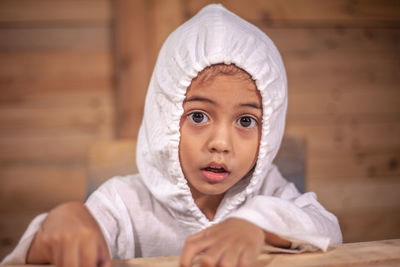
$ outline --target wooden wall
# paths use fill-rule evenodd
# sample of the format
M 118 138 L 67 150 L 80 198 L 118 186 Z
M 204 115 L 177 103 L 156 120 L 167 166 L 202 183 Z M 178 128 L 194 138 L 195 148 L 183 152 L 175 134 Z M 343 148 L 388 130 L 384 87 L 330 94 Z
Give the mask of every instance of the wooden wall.
M 30 218 L 35 214 L 68 199 L 82 199 L 85 188 L 86 151 L 88 146 L 94 139 L 135 138 L 141 119 L 146 89 L 158 51 L 168 34 L 210 1 L 206 0 L 79 0 L 52 1 L 48 0 L 1 0 L 0 5 L 0 168 L 0 257 L 13 246 Z M 393 238 L 400 238 L 400 36 L 400 2 L 396 0 L 338 0 L 326 1 L 304 0 L 279 0 L 257 1 L 226 0 L 221 2 L 234 12 L 258 26 L 269 35 L 281 51 L 287 69 L 289 84 L 289 105 L 286 134 L 303 137 L 307 145 L 307 189 L 317 193 L 321 202 L 338 216 L 346 242 Z
M 113 67 L 111 22 L 112 16 L 110 1 L 99 1 L 3 0 L 0 3 L 0 201 L 0 258 L 15 244 L 30 220 L 35 214 L 45 211 L 63 201 L 83 199 L 85 191 L 86 161 L 87 147 L 92 139 L 110 139 L 114 136 L 112 76 Z

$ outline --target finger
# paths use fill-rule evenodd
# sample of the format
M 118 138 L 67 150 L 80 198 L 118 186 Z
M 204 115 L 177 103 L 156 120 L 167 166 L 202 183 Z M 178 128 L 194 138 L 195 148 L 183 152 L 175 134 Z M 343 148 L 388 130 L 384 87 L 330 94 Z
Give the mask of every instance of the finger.
M 113 266 L 112 261 L 111 259 L 107 259 L 109 260 L 102 261 L 99 265 L 99 266 L 104 267 L 111 267 Z
M 77 242 L 75 241 L 67 241 L 69 242 L 64 242 L 59 248 L 59 261 L 61 262 L 61 266 L 64 267 L 78 267 L 79 265 L 79 247 Z
M 199 238 L 198 234 L 193 236 L 190 236 L 186 239 L 184 247 L 181 254 L 180 261 L 180 266 L 185 267 L 191 266 L 193 260 L 196 255 L 205 250 L 212 244 L 213 240 L 212 238 Z
M 106 254 L 105 252 L 101 252 L 100 260 L 99 262 L 99 266 L 103 267 L 107 267 L 112 266 L 112 260 L 108 251 L 108 248 Z
M 104 241 L 100 247 L 99 248 L 99 266 L 104 267 L 111 267 L 112 265 L 112 260 L 109 252 L 108 247 L 105 241 L 103 240 Z
M 53 238 L 55 239 L 49 238 L 46 234 L 46 237 L 44 234 L 44 239 L 48 241 L 45 242 L 49 242 L 50 258 L 50 263 L 52 263 L 57 267 L 62 267 L 63 265 L 63 249 L 62 244 L 59 238 Z M 49 239 L 53 241 L 50 243 Z
M 84 267 L 96 267 L 99 259 L 98 260 L 97 246 L 96 242 L 91 239 L 87 240 L 89 241 L 83 243 L 80 249 L 80 262 L 79 266 Z
M 243 250 L 240 246 L 236 245 L 229 244 L 229 246 L 225 248 L 224 249 L 223 253 L 221 253 L 218 263 L 218 266 L 224 267 L 225 266 L 231 266 L 233 267 L 238 266 L 239 261 L 241 252 Z
M 223 243 L 213 243 L 212 246 L 207 249 L 204 254 L 201 255 L 200 261 L 200 265 L 203 266 L 220 266 L 221 259 L 222 259 L 229 247 L 229 244 Z M 235 267 L 231 265 L 227 265 L 233 267 Z
M 53 262 L 56 267 L 62 267 L 62 249 L 54 249 L 52 253 L 53 260 L 51 262 L 52 264 Z
M 239 262 L 238 266 L 243 267 L 251 266 L 255 266 L 256 260 L 257 262 L 258 252 L 257 254 L 254 250 L 246 249 L 242 251 L 242 252 L 240 255 Z
M 103 236 L 102 234 L 99 238 L 100 238 L 100 244 L 98 247 L 99 256 L 99 260 L 98 265 L 102 267 L 105 267 L 112 266 L 112 261 L 111 257 L 110 252 L 108 249 L 108 246 L 106 241 Z
M 35 236 L 28 250 L 26 259 L 26 263 L 37 263 L 39 264 L 52 263 L 54 262 L 52 254 L 52 249 L 48 242 L 44 236 L 43 232 L 40 229 L 35 235 Z

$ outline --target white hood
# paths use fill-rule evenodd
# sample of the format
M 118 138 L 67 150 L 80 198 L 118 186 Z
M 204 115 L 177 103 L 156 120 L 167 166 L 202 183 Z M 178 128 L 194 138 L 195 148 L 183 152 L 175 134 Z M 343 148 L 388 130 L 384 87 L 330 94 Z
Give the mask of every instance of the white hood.
M 196 15 L 173 32 L 166 40 L 159 54 L 147 93 L 143 120 L 139 133 L 137 147 L 137 165 L 144 183 L 157 200 L 165 204 L 173 216 L 190 224 L 190 219 L 204 225 L 210 223 L 195 204 L 180 165 L 178 151 L 180 136 L 179 128 L 180 120 L 183 110 L 182 104 L 185 98 L 186 91 L 193 78 L 206 67 L 218 63 L 233 64 L 245 70 L 252 76 L 262 97 L 263 105 L 263 111 L 262 134 L 256 167 L 250 179 L 244 179 L 228 191 L 217 212 L 214 221 L 217 222 L 223 219 L 227 214 L 245 201 L 247 197 L 256 194 L 272 166 L 272 162 L 279 148 L 283 134 L 287 104 L 287 83 L 285 71 L 280 54 L 274 44 L 261 30 L 227 10 L 221 5 L 212 4 L 204 8 Z M 188 212 L 194 216 L 187 216 Z

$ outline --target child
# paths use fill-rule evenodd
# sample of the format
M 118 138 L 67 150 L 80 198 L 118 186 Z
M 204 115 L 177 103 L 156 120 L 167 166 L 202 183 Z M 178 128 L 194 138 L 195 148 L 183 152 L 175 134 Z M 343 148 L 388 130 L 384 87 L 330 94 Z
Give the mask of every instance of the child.
M 190 266 L 194 257 L 202 252 L 201 261 L 205 266 L 251 266 L 264 243 L 296 250 L 326 250 L 329 243 L 340 243 L 342 238 L 337 219 L 320 205 L 313 193 L 300 194 L 294 186 L 283 178 L 272 162 L 279 148 L 283 134 L 287 100 L 287 87 L 285 71 L 279 53 L 270 39 L 261 31 L 219 5 L 209 5 L 171 34 L 161 49 L 147 93 L 144 115 L 137 142 L 137 163 L 139 174 L 110 179 L 91 195 L 85 206 L 79 203 L 67 203 L 56 208 L 48 214 L 38 216 L 31 224 L 16 248 L 2 263 L 38 263 L 51 262 L 59 266 L 111 266 L 110 258 L 123 258 L 180 255 L 181 266 Z

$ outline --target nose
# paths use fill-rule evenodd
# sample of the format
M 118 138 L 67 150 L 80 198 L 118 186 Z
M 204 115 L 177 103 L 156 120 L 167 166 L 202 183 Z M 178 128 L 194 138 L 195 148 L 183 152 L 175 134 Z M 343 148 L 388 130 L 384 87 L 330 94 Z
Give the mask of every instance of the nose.
M 231 152 L 232 148 L 232 136 L 231 130 L 229 126 L 223 125 L 216 125 L 212 131 L 209 138 L 208 146 L 208 150 L 213 153 L 227 153 Z

